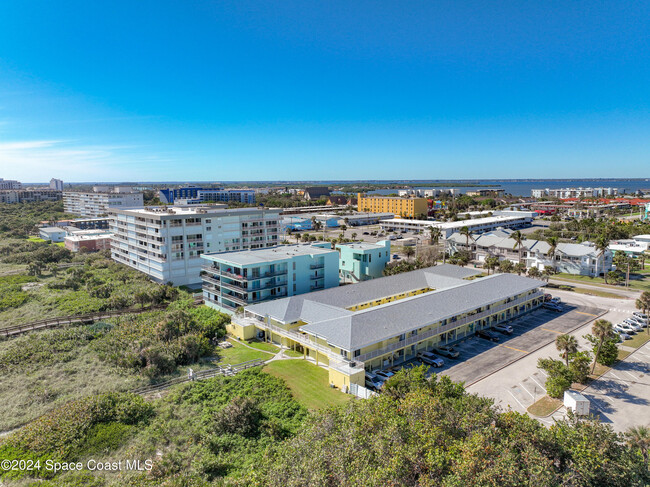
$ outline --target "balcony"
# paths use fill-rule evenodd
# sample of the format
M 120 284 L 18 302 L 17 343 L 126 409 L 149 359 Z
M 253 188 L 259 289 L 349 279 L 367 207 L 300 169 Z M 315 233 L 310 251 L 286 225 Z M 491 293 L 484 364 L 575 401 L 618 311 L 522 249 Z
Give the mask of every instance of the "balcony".
M 311 275 L 310 278 L 310 280 L 315 280 L 324 279 L 325 276 L 323 275 Z
M 319 263 L 321 264 L 312 264 L 309 266 L 311 270 L 316 269 L 320 269 L 324 268 L 324 263 Z
M 391 343 L 385 347 L 356 357 L 359 361 L 366 361 L 422 341 L 437 335 L 447 332 L 464 325 L 499 313 L 510 308 L 542 297 L 544 293 L 538 292 L 497 306 L 493 306 L 489 309 L 457 320 L 425 332 L 410 336 L 403 340 Z
M 250 302 L 240 297 L 230 294 L 223 293 L 221 296 L 223 301 L 223 299 L 226 299 L 239 304 L 242 306 L 247 306 Z

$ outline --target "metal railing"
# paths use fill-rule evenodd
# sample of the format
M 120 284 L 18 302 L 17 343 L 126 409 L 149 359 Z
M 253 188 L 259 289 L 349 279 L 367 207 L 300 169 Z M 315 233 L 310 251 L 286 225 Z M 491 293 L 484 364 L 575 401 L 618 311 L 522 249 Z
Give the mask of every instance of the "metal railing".
M 471 315 L 428 331 L 407 337 L 403 340 L 397 341 L 377 350 L 363 354 L 355 358 L 361 361 L 366 361 L 408 346 L 449 331 L 464 325 L 493 315 L 517 305 L 542 297 L 543 293 L 539 292 L 532 295 L 523 297 L 498 306 L 494 306 L 489 309 L 482 312 Z

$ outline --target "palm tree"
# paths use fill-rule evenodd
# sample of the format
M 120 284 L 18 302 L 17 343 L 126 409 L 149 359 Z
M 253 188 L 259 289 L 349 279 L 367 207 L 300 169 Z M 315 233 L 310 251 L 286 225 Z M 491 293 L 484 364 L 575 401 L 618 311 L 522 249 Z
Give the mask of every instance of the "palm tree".
M 550 246 L 547 254 L 548 256 L 551 260 L 552 261 L 555 254 L 557 250 L 558 242 L 558 237 L 557 237 L 551 236 L 553 237 L 548 237 L 546 241 L 549 245 Z
M 513 232 L 510 238 L 512 238 L 513 239 L 515 243 L 512 250 L 516 250 L 518 248 L 519 252 L 518 253 L 518 260 L 520 264 L 522 260 L 522 254 L 523 242 L 525 239 L 524 235 L 518 230 L 514 232 Z
M 576 353 L 578 349 L 578 345 L 577 340 L 574 336 L 568 334 L 564 334 L 557 337 L 555 343 L 557 350 L 561 352 L 561 355 L 565 360 L 567 368 L 569 365 L 569 358 L 571 354 Z
M 435 245 L 434 246 L 438 245 L 440 239 L 442 235 L 440 228 L 432 226 L 429 227 L 431 245 Z
M 493 270 L 497 268 L 499 264 L 499 258 L 495 256 L 490 256 L 485 259 L 485 267 L 486 267 L 488 271 L 488 275 L 490 274 L 490 270 Z
M 475 240 L 471 234 L 470 230 L 467 226 L 463 226 L 460 230 L 459 233 L 464 236 L 466 237 L 466 245 L 469 256 L 471 261 L 472 255 L 471 249 L 469 244 L 470 238 L 473 242 Z
M 541 273 L 537 267 L 531 267 L 528 271 L 528 276 L 532 278 L 537 278 L 541 277 Z
M 518 263 L 514 265 L 514 269 L 517 274 L 517 275 L 521 275 L 521 274 L 526 272 L 526 268 L 527 269 L 525 264 L 521 262 L 518 262 Z
M 604 255 L 607 250 L 609 245 L 609 241 L 603 233 L 595 242 L 595 248 L 598 252 L 596 261 L 596 265 L 595 274 L 597 278 L 599 274 L 598 269 L 598 262 L 600 258 L 603 258 L 603 266 L 604 268 Z M 603 273 L 605 282 L 607 285 L 607 273 L 603 268 Z
M 409 246 L 405 246 L 404 248 L 404 252 L 407 258 L 410 260 L 411 257 L 415 254 L 415 250 L 413 247 Z
M 358 233 L 354 232 L 351 234 L 352 240 L 355 240 L 357 236 L 357 234 Z
M 650 308 L 650 291 L 644 291 L 641 295 L 636 301 L 636 305 L 637 309 L 641 310 L 644 314 L 648 315 Z M 650 334 L 650 326 L 646 327 L 646 332 Z
M 592 368 L 592 374 L 594 373 L 595 367 L 600 354 L 601 348 L 606 339 L 612 335 L 613 332 L 612 323 L 604 319 L 598 319 L 592 327 L 592 333 L 598 340 L 598 344 L 594 359 L 594 362 Z
M 650 446 L 650 428 L 646 426 L 638 426 L 632 427 L 625 433 L 628 445 L 633 448 L 635 447 L 639 449 L 644 461 L 645 468 L 648 469 L 648 450 Z

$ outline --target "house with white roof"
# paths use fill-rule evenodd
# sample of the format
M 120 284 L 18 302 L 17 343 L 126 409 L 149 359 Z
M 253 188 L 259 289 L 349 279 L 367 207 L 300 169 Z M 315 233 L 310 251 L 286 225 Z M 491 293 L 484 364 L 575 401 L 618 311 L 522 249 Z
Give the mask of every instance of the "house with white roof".
M 522 242 L 521 258 L 528 268 L 536 267 L 541 271 L 548 267 L 555 268 L 558 272 L 595 277 L 613 270 L 612 261 L 613 254 L 609 249 L 601 254 L 591 242 L 576 243 L 558 243 L 555 251 L 551 253 L 551 245 L 546 241 L 531 239 L 527 239 Z M 501 260 L 509 260 L 514 263 L 519 263 L 520 250 L 512 236 L 512 231 L 504 229 L 481 234 L 473 234 L 468 243 L 467 237 L 456 232 L 447 239 L 447 251 L 452 254 L 459 251 L 466 251 L 470 252 L 472 260 L 483 264 L 488 257 L 497 257 Z

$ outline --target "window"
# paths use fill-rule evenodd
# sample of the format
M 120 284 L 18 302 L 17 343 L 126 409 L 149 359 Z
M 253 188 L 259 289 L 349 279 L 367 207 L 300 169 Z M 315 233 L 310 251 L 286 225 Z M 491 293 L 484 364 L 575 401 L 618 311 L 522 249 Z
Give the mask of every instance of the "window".
M 293 292 L 295 293 L 297 289 L 295 282 L 293 285 Z
M 356 350 L 354 352 L 354 357 L 356 357 L 360 356 L 360 349 Z

